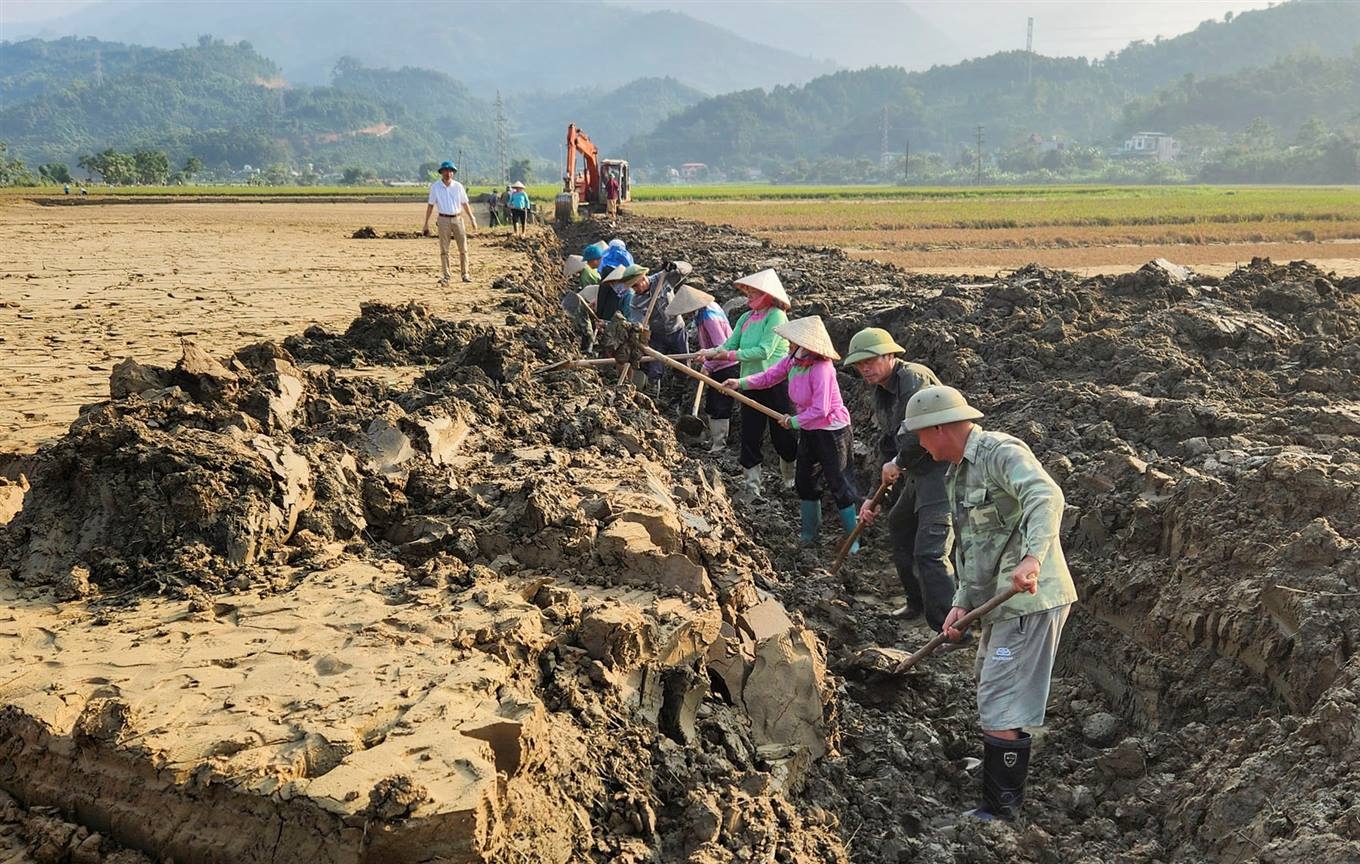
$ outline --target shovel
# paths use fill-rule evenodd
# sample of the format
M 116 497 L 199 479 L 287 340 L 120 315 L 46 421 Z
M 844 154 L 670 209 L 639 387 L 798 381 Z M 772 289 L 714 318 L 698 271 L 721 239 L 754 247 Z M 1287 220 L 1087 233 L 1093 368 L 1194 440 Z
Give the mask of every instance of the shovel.
M 610 356 L 602 358 L 576 359 L 566 359 L 535 368 L 531 374 L 537 375 L 568 368 L 584 368 L 613 365 L 620 362 Z M 667 355 L 679 360 L 692 359 L 698 357 L 698 353 L 684 353 L 686 354 Z M 654 362 L 649 359 L 642 362 Z
M 861 518 L 845 540 L 839 550 L 836 558 L 829 570 L 831 575 L 835 576 L 843 565 L 853 545 L 859 537 L 866 524 Z M 888 482 L 882 482 L 871 499 L 870 503 L 871 509 L 877 510 L 887 492 L 892 484 Z
M 706 384 L 701 380 L 698 384 L 691 412 L 681 417 L 677 424 L 677 430 L 683 434 L 697 437 L 703 433 L 705 425 L 699 416 L 699 411 L 701 399 Z
M 752 399 L 738 391 L 721 383 L 713 378 L 647 346 L 642 346 L 641 349 L 644 354 L 704 383 L 711 389 L 731 397 L 742 404 L 752 408 L 779 422 L 783 420 L 785 416 Z
M 909 655 L 900 650 L 874 647 L 863 650 L 856 655 L 857 665 L 892 675 L 901 674 L 935 651 L 939 646 L 949 641 L 945 633 L 940 632 L 915 652 Z M 1003 590 L 978 607 L 965 614 L 955 623 L 954 628 L 961 631 L 965 630 L 974 622 L 1015 596 L 1018 592 L 1013 587 Z

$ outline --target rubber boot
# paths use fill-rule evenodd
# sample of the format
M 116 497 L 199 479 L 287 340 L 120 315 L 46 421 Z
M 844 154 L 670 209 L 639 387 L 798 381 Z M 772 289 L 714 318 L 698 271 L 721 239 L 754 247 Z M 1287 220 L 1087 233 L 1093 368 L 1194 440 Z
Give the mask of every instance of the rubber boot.
M 1014 741 L 983 735 L 984 752 L 983 767 L 983 801 L 980 807 L 964 813 L 984 821 L 999 820 L 1014 821 L 1019 815 L 1023 800 L 1028 771 L 1032 740 L 1028 733 L 1020 732 L 1020 738 Z
M 711 438 L 711 442 L 709 452 L 714 453 L 722 452 L 726 447 L 727 439 L 730 423 L 730 419 L 715 419 L 709 418 L 709 429 Z
M 796 470 L 796 461 L 785 461 L 780 459 L 780 472 L 783 485 L 785 489 L 793 489 L 795 484 Z
M 799 535 L 799 543 L 805 545 L 816 545 L 822 517 L 821 502 L 817 500 L 811 501 L 804 500 L 800 502 L 801 508 L 801 527 Z
M 761 467 L 758 465 L 744 469 L 745 484 L 750 492 L 759 497 L 761 494 Z
M 839 513 L 842 523 L 847 535 L 854 530 L 858 522 L 858 509 L 853 505 L 840 509 Z M 856 554 L 859 550 L 859 543 L 857 539 L 852 545 L 848 554 Z

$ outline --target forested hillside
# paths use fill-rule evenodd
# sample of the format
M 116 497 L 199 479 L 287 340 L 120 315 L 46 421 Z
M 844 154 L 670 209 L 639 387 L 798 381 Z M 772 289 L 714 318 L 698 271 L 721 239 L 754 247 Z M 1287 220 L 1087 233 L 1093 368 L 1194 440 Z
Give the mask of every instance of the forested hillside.
M 1335 129 L 1360 122 L 1360 51 L 1348 57 L 1331 59 L 1311 54 L 1287 58 L 1263 67 L 1243 70 L 1231 75 L 1197 78 L 1191 75 L 1153 95 L 1134 100 L 1127 105 L 1121 130 L 1156 129 L 1178 134 L 1193 126 L 1211 126 L 1223 133 L 1239 132 L 1261 120 L 1283 136 L 1293 137 L 1310 119 Z
M 883 152 L 932 151 L 947 160 L 969 160 L 981 126 L 984 148 L 996 153 L 1037 140 L 1104 148 L 1115 146 L 1135 127 L 1174 131 L 1201 119 L 1227 136 L 1257 118 L 1288 131 L 1319 112 L 1339 125 L 1360 109 L 1360 90 L 1355 83 L 1355 52 L 1360 51 L 1360 3 L 1295 2 L 1206 24 L 1185 35 L 1153 44 L 1137 43 L 1101 62 L 1044 57 L 1016 51 L 914 73 L 895 68 L 874 68 L 823 76 L 802 86 L 742 91 L 704 100 L 627 143 L 624 155 L 646 167 L 701 162 L 731 171 L 758 170 L 773 177 L 792 160 L 877 160 Z M 1233 72 L 1213 79 L 1199 78 L 1206 68 Z
M 460 151 L 485 155 L 495 146 L 494 124 L 488 109 L 469 96 L 460 84 L 428 70 L 365 70 L 352 63 L 337 69 L 335 87 L 292 87 L 281 78 L 278 66 L 245 43 L 229 44 L 204 36 L 195 46 L 169 51 L 88 40 L 61 40 L 55 43 L 28 42 L 6 47 L 1 89 L 35 94 L 26 101 L 7 101 L 0 113 L 0 128 L 13 151 L 30 163 L 65 162 L 74 166 L 80 157 L 107 148 L 154 148 L 164 150 L 175 163 L 193 155 L 212 169 L 283 164 L 299 168 L 312 163 L 318 171 L 337 171 L 347 165 L 362 165 L 377 173 L 411 177 L 419 164 Z M 402 94 L 422 93 L 428 113 L 411 113 Z M 27 66 L 14 57 L 38 58 Z

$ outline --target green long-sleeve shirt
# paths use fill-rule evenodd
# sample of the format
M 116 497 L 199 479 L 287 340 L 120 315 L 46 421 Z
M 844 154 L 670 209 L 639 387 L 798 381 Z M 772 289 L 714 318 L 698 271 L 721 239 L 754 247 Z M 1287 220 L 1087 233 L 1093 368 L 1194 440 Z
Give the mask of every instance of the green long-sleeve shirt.
M 948 470 L 947 482 L 957 536 L 954 555 L 959 584 L 952 605 L 973 609 L 1010 585 L 1010 573 L 1027 554 L 1041 562 L 1037 594 L 1019 594 L 988 615 L 986 621 L 995 622 L 1074 603 L 1078 598 L 1058 537 L 1065 503 L 1062 491 L 1024 442 L 1007 434 L 974 428 L 968 437 L 961 462 Z
M 786 313 L 778 308 L 769 308 L 761 318 L 755 319 L 759 313 L 749 310 L 739 318 L 730 337 L 719 347 L 723 350 L 735 350 L 737 358 L 740 362 L 740 374 L 744 377 L 762 372 L 782 359 L 788 352 L 789 348 L 787 340 L 775 333 L 774 329 L 788 321 Z
M 580 272 L 579 281 L 580 288 L 584 288 L 593 285 L 600 284 L 601 280 L 601 276 L 599 272 L 593 268 L 587 266 Z

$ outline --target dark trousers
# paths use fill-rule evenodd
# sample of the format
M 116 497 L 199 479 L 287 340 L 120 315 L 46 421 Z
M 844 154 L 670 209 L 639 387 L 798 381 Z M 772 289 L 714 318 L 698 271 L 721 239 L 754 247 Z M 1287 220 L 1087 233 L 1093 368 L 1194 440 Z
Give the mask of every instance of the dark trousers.
M 705 408 L 707 416 L 711 419 L 719 420 L 730 419 L 733 412 L 734 399 L 714 389 L 710 388 L 705 397 Z M 734 364 L 725 368 L 717 370 L 708 376 L 720 382 L 725 382 L 740 377 L 740 364 Z
M 493 205 L 489 209 L 489 227 L 496 227 L 499 225 L 500 221 L 498 217 L 497 207 Z
M 799 430 L 797 461 L 794 488 L 802 501 L 818 501 L 822 496 L 816 472 L 817 465 L 821 465 L 821 474 L 839 510 L 858 504 L 861 498 L 851 465 L 853 437 L 849 426 L 834 430 Z
M 523 209 L 511 209 L 510 213 L 511 217 L 512 229 L 515 227 L 526 228 L 526 218 L 527 210 Z
M 664 354 L 679 354 L 688 352 L 688 340 L 686 331 L 682 328 L 670 334 L 663 334 L 655 333 L 650 336 L 649 347 Z M 642 364 L 649 381 L 657 381 L 661 379 L 667 367 L 659 361 Z
M 784 428 L 756 409 L 743 404 L 740 419 L 741 426 L 739 463 L 744 469 L 760 465 L 762 461 L 761 450 L 766 428 L 769 428 L 771 442 L 780 459 L 787 462 L 794 462 L 798 457 L 797 435 L 792 431 Z M 745 391 L 744 395 L 781 414 L 789 414 L 789 403 L 787 393 L 787 382 L 782 382 L 769 389 Z
M 899 482 L 900 492 L 888 515 L 888 525 L 892 548 L 892 559 L 909 604 L 923 610 L 926 621 L 932 629 L 939 631 L 951 606 L 955 588 L 955 580 L 950 556 L 953 543 L 952 516 L 947 502 L 932 502 L 916 508 L 916 478 L 904 472 Z

